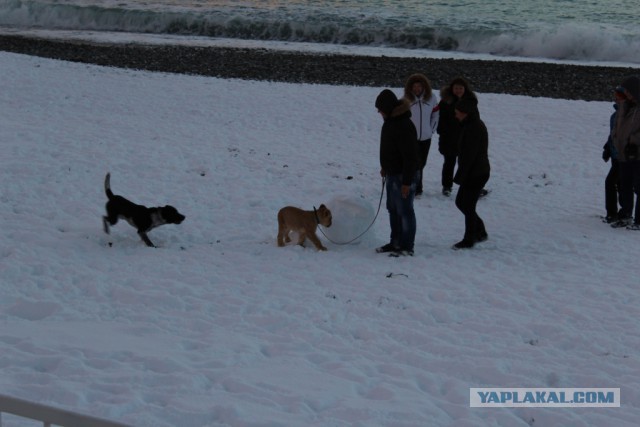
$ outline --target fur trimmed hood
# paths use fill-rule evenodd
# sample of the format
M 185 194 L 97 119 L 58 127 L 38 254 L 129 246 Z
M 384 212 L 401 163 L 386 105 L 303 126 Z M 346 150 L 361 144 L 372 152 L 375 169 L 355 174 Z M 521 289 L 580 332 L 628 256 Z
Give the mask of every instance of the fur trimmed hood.
M 459 85 L 465 88 L 463 97 L 472 97 L 477 100 L 476 94 L 472 91 L 471 86 L 467 79 L 463 77 L 456 77 L 449 83 L 448 87 L 451 94 L 455 97 L 453 88 L 455 85 Z
M 449 86 L 445 86 L 440 89 L 440 100 L 450 104 L 455 102 L 455 97 L 452 92 L 451 88 Z
M 410 112 L 410 108 L 411 106 L 409 101 L 405 99 L 403 99 L 399 101 L 399 102 L 396 106 L 391 113 L 391 117 L 397 117 L 407 113 L 408 112 Z
M 413 102 L 416 98 L 412 91 L 412 87 L 414 83 L 421 83 L 424 89 L 424 91 L 422 95 L 422 99 L 427 100 L 431 98 L 432 94 L 432 90 L 430 82 L 427 77 L 423 74 L 419 73 L 415 73 L 410 76 L 407 80 L 405 84 L 404 91 L 404 97 Z

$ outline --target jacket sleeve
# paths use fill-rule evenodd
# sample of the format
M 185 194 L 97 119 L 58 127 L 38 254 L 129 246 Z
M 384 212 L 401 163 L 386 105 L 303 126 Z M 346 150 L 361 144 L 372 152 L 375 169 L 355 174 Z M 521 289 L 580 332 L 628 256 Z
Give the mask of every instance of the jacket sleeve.
M 467 143 L 468 134 L 470 130 L 467 128 L 462 131 L 460 142 L 460 150 L 458 158 L 458 165 L 453 181 L 459 185 L 463 185 L 466 181 L 469 170 L 470 164 L 472 160 L 473 156 L 471 149 L 473 144 Z
M 609 160 L 611 157 L 612 138 L 611 135 L 610 135 L 605 143 L 603 147 L 602 158 L 605 162 Z
M 442 106 L 443 101 L 440 101 L 438 104 L 438 109 L 439 117 L 438 122 L 436 128 L 437 133 L 440 134 L 442 131 L 442 123 L 440 120 L 440 113 L 442 110 L 443 109 Z
M 431 123 L 432 135 L 434 135 L 437 133 L 439 126 L 439 117 L 440 113 L 439 112 L 440 108 L 439 104 L 436 104 L 431 113 L 431 115 L 430 119 Z
M 473 125 L 469 124 L 465 127 L 460 141 L 461 149 L 458 161 L 458 168 L 454 178 L 454 183 L 461 185 L 465 185 L 472 174 L 472 170 L 480 158 L 482 148 L 488 144 L 488 135 L 484 127 L 474 123 Z
M 402 185 L 411 185 L 416 173 L 418 163 L 417 142 L 417 137 L 415 129 L 411 126 L 405 126 L 400 130 L 399 141 L 402 141 L 401 148 L 401 154 L 403 162 L 402 181 Z
M 640 106 L 635 106 L 634 110 L 628 114 L 631 115 L 631 127 L 630 125 L 631 130 L 628 137 L 628 140 L 623 142 L 626 144 L 632 144 L 640 147 Z
M 638 128 L 629 135 L 629 138 L 628 143 L 640 146 L 640 123 L 638 123 Z

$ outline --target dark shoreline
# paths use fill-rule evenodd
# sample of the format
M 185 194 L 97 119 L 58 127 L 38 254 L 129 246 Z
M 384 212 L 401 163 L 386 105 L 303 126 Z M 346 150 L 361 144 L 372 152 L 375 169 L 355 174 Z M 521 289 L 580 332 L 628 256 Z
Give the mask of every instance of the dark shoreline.
M 163 72 L 268 81 L 396 88 L 402 87 L 406 78 L 414 72 L 422 72 L 428 76 L 436 90 L 454 77 L 462 75 L 469 79 L 475 91 L 482 93 L 498 93 L 562 99 L 594 101 L 608 101 L 612 99 L 612 90 L 627 75 L 640 73 L 640 68 L 626 68 L 505 61 L 385 57 L 293 52 L 263 49 L 208 47 L 196 47 L 173 45 L 115 44 L 0 35 L 0 50 L 61 60 L 124 68 Z

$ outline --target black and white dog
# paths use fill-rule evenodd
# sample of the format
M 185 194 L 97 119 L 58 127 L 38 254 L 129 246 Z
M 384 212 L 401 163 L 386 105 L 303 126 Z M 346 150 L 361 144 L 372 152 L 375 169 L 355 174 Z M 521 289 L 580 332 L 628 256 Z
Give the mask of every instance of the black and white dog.
M 103 217 L 104 232 L 109 234 L 109 225 L 115 225 L 120 218 L 124 219 L 132 226 L 137 229 L 138 234 L 148 247 L 155 247 L 148 237 L 147 232 L 159 226 L 166 224 L 180 224 L 186 217 L 179 213 L 175 207 L 168 205 L 161 207 L 153 207 L 149 208 L 132 202 L 119 195 L 114 195 L 110 187 L 110 173 L 107 173 L 104 184 L 105 188 L 105 192 L 108 199 L 106 206 L 107 215 Z

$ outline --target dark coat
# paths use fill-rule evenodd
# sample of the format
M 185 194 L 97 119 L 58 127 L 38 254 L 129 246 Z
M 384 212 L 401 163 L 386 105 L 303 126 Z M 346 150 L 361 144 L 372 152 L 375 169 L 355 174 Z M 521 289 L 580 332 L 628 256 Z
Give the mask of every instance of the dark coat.
M 470 184 L 475 181 L 488 180 L 490 173 L 490 165 L 488 157 L 488 132 L 484 123 L 480 118 L 477 107 L 472 110 L 462 122 L 459 143 L 458 169 L 454 177 L 454 182 L 462 186 Z
M 414 179 L 418 166 L 418 150 L 417 135 L 415 127 L 410 118 L 411 117 L 410 106 L 407 100 L 398 101 L 382 125 L 380 141 L 380 164 L 383 171 L 388 175 L 402 175 L 402 185 L 410 185 Z
M 439 113 L 440 115 L 437 130 L 439 137 L 438 148 L 440 153 L 445 156 L 454 156 L 458 154 L 458 145 L 460 124 L 456 119 L 454 109 L 456 99 L 447 88 L 442 94 L 442 97 L 439 103 Z
M 603 147 L 603 151 L 602 158 L 607 162 L 610 158 L 617 161 L 617 152 L 614 145 L 613 140 L 612 133 L 614 129 L 616 122 L 617 116 L 617 112 L 620 106 L 616 103 L 613 105 L 614 111 L 610 117 L 610 132 L 606 142 Z
M 439 110 L 440 116 L 437 131 L 439 135 L 439 151 L 442 155 L 449 156 L 453 156 L 458 154 L 461 129 L 461 125 L 455 116 L 455 105 L 459 100 L 452 92 L 451 87 L 447 87 L 442 92 L 442 97 L 439 106 Z M 462 98 L 472 101 L 477 105 L 478 101 L 474 93 L 470 91 L 466 91 Z
M 617 113 L 616 124 L 613 130 L 612 135 L 614 147 L 618 155 L 618 161 L 624 162 L 629 160 L 629 152 L 627 146 L 635 146 L 636 154 L 639 149 L 640 145 L 640 77 L 636 76 L 629 76 L 620 85 L 633 96 L 633 100 L 629 99 L 622 103 Z

